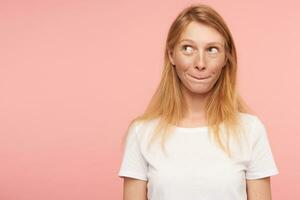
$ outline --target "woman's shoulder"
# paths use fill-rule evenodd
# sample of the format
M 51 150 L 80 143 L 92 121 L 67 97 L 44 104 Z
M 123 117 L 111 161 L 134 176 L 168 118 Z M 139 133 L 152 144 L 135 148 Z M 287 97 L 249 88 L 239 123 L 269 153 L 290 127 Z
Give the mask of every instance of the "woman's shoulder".
M 243 122 L 244 122 L 248 124 L 262 123 L 261 119 L 256 115 L 251 113 L 244 113 L 240 112 L 238 113 L 240 118 Z
M 131 122 L 130 127 L 133 127 L 137 129 L 145 129 L 150 127 L 154 127 L 156 124 L 157 126 L 157 124 L 159 120 L 160 119 L 156 118 L 154 119 L 146 120 L 136 119 Z
M 256 115 L 247 113 L 239 113 L 243 123 L 245 124 L 248 129 L 249 133 L 251 137 L 258 138 L 264 135 L 267 131 L 263 121 L 262 122 L 261 118 Z
M 257 116 L 251 113 L 238 112 L 240 113 L 238 113 L 239 115 L 240 116 L 245 119 L 252 119 L 256 117 L 257 117 Z
M 159 121 L 159 118 L 154 118 L 156 119 L 146 120 L 140 120 L 142 119 L 134 120 L 132 121 L 129 126 L 129 130 L 134 130 L 137 137 L 141 137 L 147 135 L 148 135 L 153 132 L 154 129 L 157 125 Z

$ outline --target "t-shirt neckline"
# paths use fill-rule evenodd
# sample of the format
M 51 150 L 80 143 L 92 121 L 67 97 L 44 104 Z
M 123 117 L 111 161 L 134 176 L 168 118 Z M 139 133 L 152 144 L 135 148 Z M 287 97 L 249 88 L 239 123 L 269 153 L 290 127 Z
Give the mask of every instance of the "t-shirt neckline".
M 208 130 L 208 126 L 193 127 L 183 127 L 172 125 L 173 126 L 175 130 L 188 131 L 204 131 Z

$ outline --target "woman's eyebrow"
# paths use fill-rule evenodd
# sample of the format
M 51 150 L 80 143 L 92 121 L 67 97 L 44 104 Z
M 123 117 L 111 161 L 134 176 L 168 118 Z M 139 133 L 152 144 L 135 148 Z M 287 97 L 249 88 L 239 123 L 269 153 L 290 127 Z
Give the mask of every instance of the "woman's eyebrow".
M 210 42 L 206 44 L 208 45 L 217 44 L 222 46 L 224 45 L 220 42 Z M 182 39 L 182 41 L 181 39 L 179 43 L 180 43 L 184 41 L 188 41 L 193 43 L 197 43 L 196 42 L 190 39 Z

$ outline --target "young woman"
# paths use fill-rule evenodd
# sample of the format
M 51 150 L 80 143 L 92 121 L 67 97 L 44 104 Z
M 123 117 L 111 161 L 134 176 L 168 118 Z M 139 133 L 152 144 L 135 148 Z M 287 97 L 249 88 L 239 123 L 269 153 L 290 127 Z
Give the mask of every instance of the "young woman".
M 273 157 L 265 127 L 261 120 L 255 115 L 250 113 L 249 109 L 238 94 L 236 87 L 237 61 L 236 49 L 230 31 L 221 16 L 212 8 L 203 4 L 193 4 L 182 11 L 171 25 L 166 42 L 164 65 L 161 81 L 145 113 L 133 120 L 128 127 L 122 163 L 118 175 L 124 178 L 124 185 L 123 200 L 130 200 L 271 200 L 270 177 L 279 173 Z

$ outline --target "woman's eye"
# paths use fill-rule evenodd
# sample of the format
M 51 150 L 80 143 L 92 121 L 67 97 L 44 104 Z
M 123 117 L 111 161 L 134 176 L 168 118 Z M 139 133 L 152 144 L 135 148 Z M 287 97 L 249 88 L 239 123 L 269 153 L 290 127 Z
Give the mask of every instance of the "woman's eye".
M 213 53 L 213 54 L 218 52 L 219 51 L 217 47 L 209 47 L 208 50 L 209 48 L 209 52 Z
M 182 48 L 185 52 L 190 53 L 192 53 L 193 49 L 190 45 L 183 45 Z

